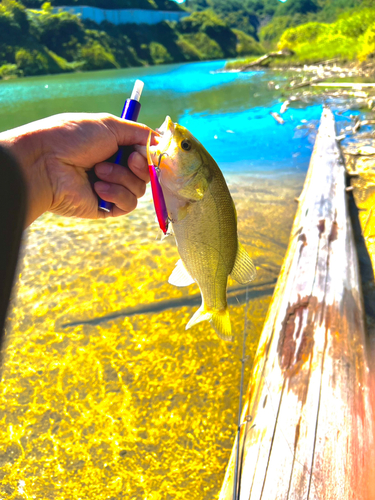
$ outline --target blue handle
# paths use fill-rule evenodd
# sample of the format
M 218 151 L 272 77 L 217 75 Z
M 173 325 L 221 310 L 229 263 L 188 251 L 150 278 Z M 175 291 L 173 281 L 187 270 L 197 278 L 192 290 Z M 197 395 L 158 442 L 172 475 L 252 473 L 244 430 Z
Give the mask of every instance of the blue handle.
M 136 122 L 138 118 L 141 106 L 138 100 L 131 99 L 126 99 L 123 110 L 121 116 L 122 119 L 124 119 Z M 98 207 L 99 209 L 110 213 L 113 206 L 113 203 L 105 201 L 98 197 Z M 115 164 L 120 164 L 122 156 L 123 150 L 119 149 L 115 160 Z

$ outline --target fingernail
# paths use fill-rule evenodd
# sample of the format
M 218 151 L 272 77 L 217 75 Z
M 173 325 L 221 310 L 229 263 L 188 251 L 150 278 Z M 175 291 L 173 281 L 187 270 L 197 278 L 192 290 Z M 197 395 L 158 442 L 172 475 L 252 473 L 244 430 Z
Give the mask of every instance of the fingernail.
M 143 170 L 147 170 L 147 165 L 146 160 L 142 155 L 137 152 L 132 152 L 128 159 L 128 163 L 132 163 L 132 166 L 138 169 Z
M 107 175 L 111 173 L 113 169 L 113 166 L 108 164 L 101 164 L 96 167 L 96 170 L 98 174 Z
M 110 189 L 110 184 L 103 182 L 100 181 L 95 183 L 95 187 L 96 191 L 103 192 L 108 192 Z

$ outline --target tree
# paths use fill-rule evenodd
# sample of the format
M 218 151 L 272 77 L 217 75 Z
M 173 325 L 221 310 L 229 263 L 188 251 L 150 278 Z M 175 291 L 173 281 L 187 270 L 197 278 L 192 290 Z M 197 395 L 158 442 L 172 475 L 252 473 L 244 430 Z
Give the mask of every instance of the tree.
M 318 12 L 319 8 L 315 0 L 288 0 L 284 4 L 280 4 L 276 10 L 275 15 L 280 16 L 284 16 L 299 14 L 305 14 L 313 12 Z

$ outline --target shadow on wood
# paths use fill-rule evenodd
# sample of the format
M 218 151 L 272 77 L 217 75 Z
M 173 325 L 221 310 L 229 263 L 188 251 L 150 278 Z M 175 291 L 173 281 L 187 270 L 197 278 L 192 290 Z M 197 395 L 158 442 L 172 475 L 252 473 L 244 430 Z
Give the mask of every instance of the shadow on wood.
M 334 119 L 330 111 L 325 109 L 295 219 L 287 252 L 266 320 L 254 363 L 253 373 L 246 397 L 241 420 L 240 447 L 241 458 L 237 497 L 242 500 L 305 500 L 369 500 L 375 498 L 373 402 L 371 398 L 372 383 L 366 357 L 364 318 L 357 257 L 345 191 L 345 171 L 336 138 Z M 234 468 L 236 449 L 235 442 L 219 500 L 232 500 Z

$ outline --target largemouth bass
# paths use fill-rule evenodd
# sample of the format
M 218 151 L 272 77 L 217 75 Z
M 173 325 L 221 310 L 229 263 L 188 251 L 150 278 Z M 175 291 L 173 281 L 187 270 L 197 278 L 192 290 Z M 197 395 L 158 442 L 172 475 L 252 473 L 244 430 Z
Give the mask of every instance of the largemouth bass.
M 169 283 L 178 286 L 186 286 L 195 282 L 199 286 L 202 297 L 202 304 L 187 324 L 186 330 L 202 321 L 209 321 L 220 338 L 227 341 L 233 340 L 227 302 L 227 284 L 229 275 L 242 285 L 254 279 L 256 270 L 248 254 L 238 240 L 236 210 L 225 180 L 216 162 L 190 132 L 167 117 L 159 131 L 160 135 L 157 146 L 147 146 L 148 152 L 154 164 L 159 166 L 159 180 L 164 196 L 169 219 L 172 225 L 180 257 L 169 279 Z

